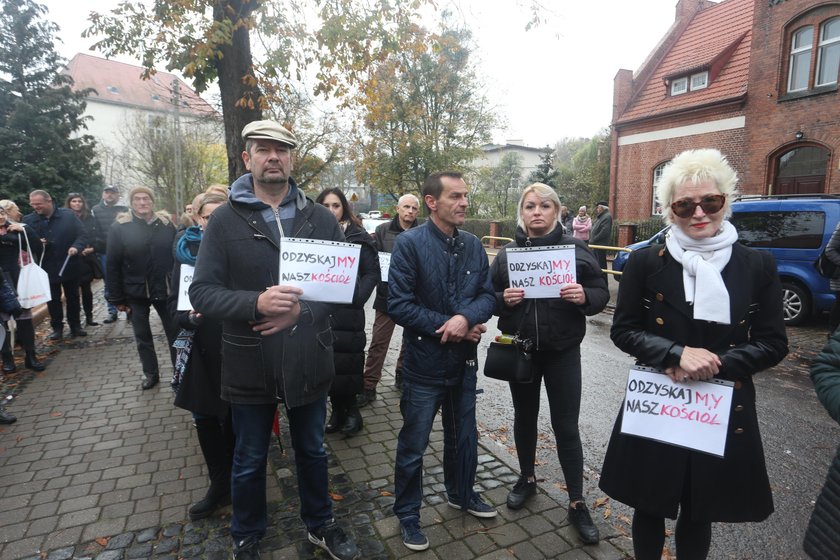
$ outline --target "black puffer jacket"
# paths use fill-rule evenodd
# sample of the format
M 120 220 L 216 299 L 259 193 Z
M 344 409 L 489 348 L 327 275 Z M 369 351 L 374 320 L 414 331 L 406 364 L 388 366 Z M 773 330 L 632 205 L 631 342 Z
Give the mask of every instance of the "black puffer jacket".
M 130 211 L 127 207 L 122 205 L 107 205 L 103 202 L 100 202 L 91 209 L 91 213 L 96 222 L 96 236 L 90 243 L 98 254 L 106 254 L 107 240 L 111 225 L 115 222 L 117 215 Z
M 609 300 L 609 291 L 595 257 L 585 243 L 569 235 L 564 235 L 562 226 L 558 225 L 553 231 L 542 237 L 529 238 L 521 228 L 517 228 L 515 242 L 508 244 L 498 253 L 491 267 L 491 276 L 496 293 L 498 326 L 503 333 L 512 334 L 519 332 L 522 337 L 534 340 L 539 350 L 561 350 L 580 344 L 586 332 L 586 317 L 602 312 Z M 551 246 L 556 245 L 575 245 L 576 281 L 582 285 L 586 296 L 586 304 L 581 306 L 558 298 L 526 300 L 512 308 L 505 305 L 503 299 L 503 290 L 509 286 L 507 249 L 512 247 L 541 246 Z
M 154 220 L 150 223 L 131 212 L 120 214 L 110 230 L 108 238 L 108 253 L 106 277 L 108 301 L 114 305 L 125 304 L 131 301 L 142 300 L 165 301 L 169 294 L 170 277 L 174 262 L 172 250 L 176 230 L 167 213 L 163 211 L 158 211 Z
M 400 225 L 399 216 L 395 216 L 390 222 L 380 224 L 376 229 L 374 236 L 376 248 L 379 252 L 392 253 L 395 241 L 397 236 L 405 231 Z M 374 309 L 383 313 L 388 313 L 388 281 L 380 281 L 377 286 L 376 295 L 373 306 Z M 415 220 L 410 229 L 418 226 L 419 220 Z
M 360 260 L 353 302 L 349 304 L 335 306 L 332 315 L 332 325 L 334 336 L 334 360 L 336 377 L 333 381 L 330 392 L 331 396 L 343 399 L 353 398 L 362 391 L 364 360 L 364 351 L 366 344 L 364 307 L 380 277 L 380 271 L 377 252 L 369 235 L 362 227 L 351 222 L 344 232 L 347 242 L 361 245 Z

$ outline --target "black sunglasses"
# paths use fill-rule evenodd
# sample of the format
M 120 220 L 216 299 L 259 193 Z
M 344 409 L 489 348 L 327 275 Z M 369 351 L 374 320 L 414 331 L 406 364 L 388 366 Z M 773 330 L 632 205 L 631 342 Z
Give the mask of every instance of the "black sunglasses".
M 722 194 L 717 195 L 709 195 L 705 196 L 698 202 L 688 198 L 678 200 L 672 203 L 670 207 L 673 213 L 680 218 L 690 218 L 695 212 L 699 205 L 705 214 L 713 214 L 719 212 L 725 204 L 726 196 Z

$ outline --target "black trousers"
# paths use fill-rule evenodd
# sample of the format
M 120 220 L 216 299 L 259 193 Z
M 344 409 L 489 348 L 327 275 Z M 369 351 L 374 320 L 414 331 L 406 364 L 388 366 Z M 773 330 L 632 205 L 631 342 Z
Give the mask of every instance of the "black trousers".
M 62 331 L 64 324 L 64 311 L 61 300 L 63 290 L 67 311 L 67 322 L 71 329 L 76 328 L 80 328 L 81 324 L 80 319 L 80 305 L 79 286 L 78 279 L 64 280 L 56 283 L 50 282 L 51 297 L 51 301 L 47 304 L 50 317 L 51 326 L 54 331 Z
M 154 345 L 153 336 L 150 324 L 150 310 L 153 306 L 160 318 L 166 335 L 171 361 L 174 368 L 175 358 L 175 351 L 172 345 L 177 335 L 177 325 L 168 312 L 165 301 L 137 300 L 129 303 L 131 314 L 131 322 L 144 376 L 149 377 L 159 377 L 159 367 Z

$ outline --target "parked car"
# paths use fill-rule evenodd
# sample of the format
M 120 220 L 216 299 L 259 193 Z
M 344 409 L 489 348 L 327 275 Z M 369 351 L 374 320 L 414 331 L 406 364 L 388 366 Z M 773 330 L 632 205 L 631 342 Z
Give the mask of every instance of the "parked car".
M 373 219 L 378 219 L 382 218 L 382 215 L 380 211 L 376 210 L 373 210 L 368 212 L 368 218 Z
M 829 311 L 834 304 L 835 296 L 829 287 L 829 280 L 818 273 L 814 265 L 840 220 L 840 197 L 833 195 L 816 195 L 776 195 L 742 196 L 733 200 L 731 221 L 739 232 L 739 241 L 745 245 L 760 250 L 765 250 L 774 255 L 782 285 L 785 323 L 792 326 L 800 324 L 812 315 Z M 636 249 L 655 243 L 663 243 L 667 227 L 648 240 L 629 245 L 628 248 Z M 613 263 L 613 270 L 622 270 L 626 262 L 628 253 L 619 252 Z

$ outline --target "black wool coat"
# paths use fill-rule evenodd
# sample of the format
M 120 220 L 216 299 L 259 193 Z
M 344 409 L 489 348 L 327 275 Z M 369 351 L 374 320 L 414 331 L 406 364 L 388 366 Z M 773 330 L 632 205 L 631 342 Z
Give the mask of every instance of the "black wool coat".
M 730 325 L 694 320 L 691 306 L 685 301 L 682 266 L 671 257 L 663 245 L 654 245 L 632 253 L 622 276 L 611 336 L 617 347 L 636 357 L 639 364 L 663 369 L 678 364 L 682 346 L 702 347 L 717 353 L 723 362 L 718 377 L 735 382 L 724 458 L 619 433 L 623 414 L 618 415 L 604 461 L 599 486 L 612 498 L 653 515 L 675 518 L 685 490 L 689 493 L 691 518 L 696 521 L 744 522 L 765 520 L 774 510 L 756 412 L 753 374 L 779 363 L 787 353 L 787 340 L 783 320 L 780 282 L 772 255 L 735 244 L 722 276 L 730 297 Z
M 347 242 L 361 245 L 359 269 L 352 303 L 336 306 L 333 310 L 331 319 L 333 332 L 335 338 L 333 346 L 336 377 L 331 385 L 330 395 L 343 400 L 352 399 L 362 391 L 366 341 L 364 305 L 370 297 L 380 278 L 380 271 L 378 255 L 370 235 L 360 226 L 350 223 L 344 232 Z

